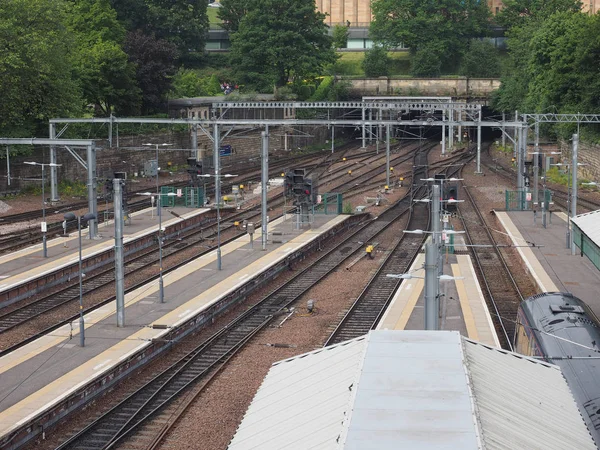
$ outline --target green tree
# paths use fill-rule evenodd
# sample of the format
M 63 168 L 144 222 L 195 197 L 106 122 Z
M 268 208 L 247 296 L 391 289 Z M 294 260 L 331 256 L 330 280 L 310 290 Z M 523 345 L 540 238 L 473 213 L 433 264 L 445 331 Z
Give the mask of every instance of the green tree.
M 465 76 L 486 78 L 499 77 L 501 74 L 501 69 L 498 51 L 491 42 L 482 40 L 473 40 L 470 44 L 466 53 L 462 57 L 459 74 Z
M 414 55 L 425 46 L 444 49 L 438 55 L 442 60 L 442 64 L 451 63 L 463 52 L 472 37 L 485 35 L 489 23 L 490 13 L 486 3 L 478 0 L 455 0 L 433 1 L 411 0 L 374 0 L 372 4 L 373 20 L 370 31 L 371 36 L 377 41 L 395 47 L 403 45 L 409 48 Z M 421 60 L 427 59 L 421 56 Z
M 152 34 L 158 39 L 166 40 L 176 45 L 181 57 L 185 58 L 190 52 L 204 52 L 205 39 L 208 28 L 207 5 L 207 0 L 146 0 L 148 7 L 148 20 L 145 30 L 145 34 Z
M 118 22 L 116 13 L 107 0 L 71 0 L 67 22 L 70 30 L 75 37 L 76 47 L 77 74 L 82 86 L 84 95 L 88 103 L 94 104 L 96 115 L 108 115 L 114 111 L 121 114 L 137 112 L 140 102 L 140 92 L 135 79 L 135 67 L 129 62 L 128 57 L 122 47 L 125 36 L 125 28 Z
M 597 111 L 600 107 L 600 31 L 600 16 L 568 11 L 553 14 L 544 19 L 533 18 L 510 30 L 508 44 L 510 52 L 508 66 L 502 78 L 501 88 L 495 94 L 493 104 L 497 110 L 511 110 L 518 109 L 533 112 L 549 111 L 568 113 Z M 574 130 L 558 126 L 554 128 L 569 134 Z
M 227 30 L 231 33 L 237 32 L 240 23 L 243 18 L 248 12 L 251 7 L 252 9 L 253 0 L 221 0 L 221 8 L 219 8 L 217 15 L 223 22 L 223 28 Z
M 373 77 L 388 76 L 390 68 L 390 59 L 385 48 L 379 45 L 375 45 L 370 49 L 366 51 L 362 63 L 362 67 L 367 77 Z
M 304 78 L 311 75 L 320 73 L 325 66 L 334 62 L 336 58 L 332 45 L 332 39 L 327 33 L 327 28 L 324 22 L 325 16 L 315 10 L 314 0 L 265 0 L 256 3 L 240 23 L 238 31 L 231 36 L 231 60 L 236 68 L 239 80 L 262 90 L 269 90 L 273 85 L 282 86 L 291 80 Z
M 0 104 L 0 135 L 21 137 L 47 131 L 47 119 L 54 117 L 75 114 L 81 111 L 82 103 L 81 92 L 77 81 L 73 74 L 72 44 L 74 39 L 64 25 L 67 11 L 66 4 L 62 1 L 30 0 L 3 0 L 0 10 L 0 46 L 2 52 L 0 56 L 0 90 L 2 97 Z
M 503 7 L 496 17 L 496 21 L 503 26 L 510 27 L 520 26 L 528 22 L 532 19 L 544 19 L 556 12 L 567 12 L 565 11 L 578 12 L 581 8 L 581 2 L 578 0 L 503 0 Z
M 411 62 L 411 75 L 415 77 L 438 77 L 441 75 L 443 51 L 445 50 L 443 45 L 439 42 L 433 42 L 422 46 L 414 53 Z
M 332 32 L 333 38 L 333 44 L 335 48 L 346 48 L 349 35 L 349 31 L 348 27 L 341 25 L 335 25 Z
M 164 110 L 166 106 L 166 94 L 170 90 L 172 78 L 176 72 L 175 67 L 177 52 L 175 45 L 165 40 L 158 39 L 144 34 L 140 30 L 128 33 L 124 48 L 128 55 L 130 60 L 135 66 L 137 84 L 141 90 L 142 96 L 141 113 L 150 114 Z
M 111 5 L 117 11 L 118 19 L 125 27 L 127 31 L 134 31 L 141 30 L 145 35 L 154 37 L 159 40 L 167 40 L 176 46 L 179 52 L 179 57 L 184 60 L 190 58 L 192 53 L 203 52 L 205 44 L 206 33 L 208 29 L 207 0 L 110 0 Z

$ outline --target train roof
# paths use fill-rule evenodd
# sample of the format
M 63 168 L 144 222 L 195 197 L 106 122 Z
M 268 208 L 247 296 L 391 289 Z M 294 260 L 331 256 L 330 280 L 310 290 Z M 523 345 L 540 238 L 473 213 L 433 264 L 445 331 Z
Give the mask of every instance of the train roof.
M 600 325 L 595 315 L 583 301 L 569 293 L 546 293 L 531 297 L 523 302 L 521 306 L 537 338 L 540 348 L 546 359 L 560 367 L 579 406 L 585 410 L 584 418 L 597 443 L 600 443 Z

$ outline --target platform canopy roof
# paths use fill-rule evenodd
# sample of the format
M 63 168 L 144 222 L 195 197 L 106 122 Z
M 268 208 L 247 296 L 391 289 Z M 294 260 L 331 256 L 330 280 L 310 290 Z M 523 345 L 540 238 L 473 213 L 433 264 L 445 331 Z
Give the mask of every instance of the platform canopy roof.
M 593 241 L 596 246 L 600 248 L 600 210 L 594 211 L 578 215 L 571 220 L 579 229 Z
M 596 449 L 560 369 L 556 366 L 475 342 L 450 331 L 386 331 L 371 331 L 368 335 L 282 361 L 273 365 L 255 396 L 229 446 L 229 450 L 266 449 L 462 449 L 562 449 L 567 448 Z

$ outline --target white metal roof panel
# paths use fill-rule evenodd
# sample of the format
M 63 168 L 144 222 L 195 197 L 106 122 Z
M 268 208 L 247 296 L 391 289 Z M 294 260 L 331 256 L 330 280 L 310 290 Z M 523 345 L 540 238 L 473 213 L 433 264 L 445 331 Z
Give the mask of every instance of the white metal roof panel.
M 460 334 L 451 332 L 406 331 L 399 333 L 395 331 L 379 331 L 370 335 L 352 408 L 342 439 L 343 449 L 410 449 L 445 448 L 478 449 L 477 424 L 474 415 L 462 355 Z
M 587 235 L 599 248 L 600 246 L 600 210 L 595 211 L 578 215 L 575 218 L 571 219 L 583 233 Z
M 461 338 L 457 332 L 433 331 L 375 331 L 366 336 L 274 364 L 254 399 L 229 447 L 233 450 L 262 449 L 350 449 L 354 450 L 411 449 L 566 449 L 591 450 L 596 448 L 580 414 L 566 382 L 557 366 Z
M 261 449 L 334 449 L 342 428 L 341 425 L 349 405 L 352 388 L 356 383 L 359 365 L 365 348 L 366 337 L 359 338 L 282 361 L 274 364 L 254 398 L 229 446 L 231 450 Z
M 535 448 L 548 450 L 557 449 L 597 449 L 586 427 L 567 384 L 559 368 L 556 366 L 485 345 L 463 338 L 467 366 L 479 419 L 483 442 L 486 449 L 531 449 Z

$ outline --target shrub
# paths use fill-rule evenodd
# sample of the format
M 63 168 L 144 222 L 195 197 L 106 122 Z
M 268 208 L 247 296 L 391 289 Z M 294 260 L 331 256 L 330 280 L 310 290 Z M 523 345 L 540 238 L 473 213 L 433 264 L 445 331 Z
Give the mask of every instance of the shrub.
M 378 45 L 373 47 L 365 52 L 365 55 L 362 63 L 362 67 L 367 77 L 373 77 L 388 76 L 390 68 L 390 59 L 386 51 L 383 47 Z
M 349 35 L 349 28 L 341 25 L 335 25 L 333 29 L 333 42 L 334 48 L 346 48 Z

